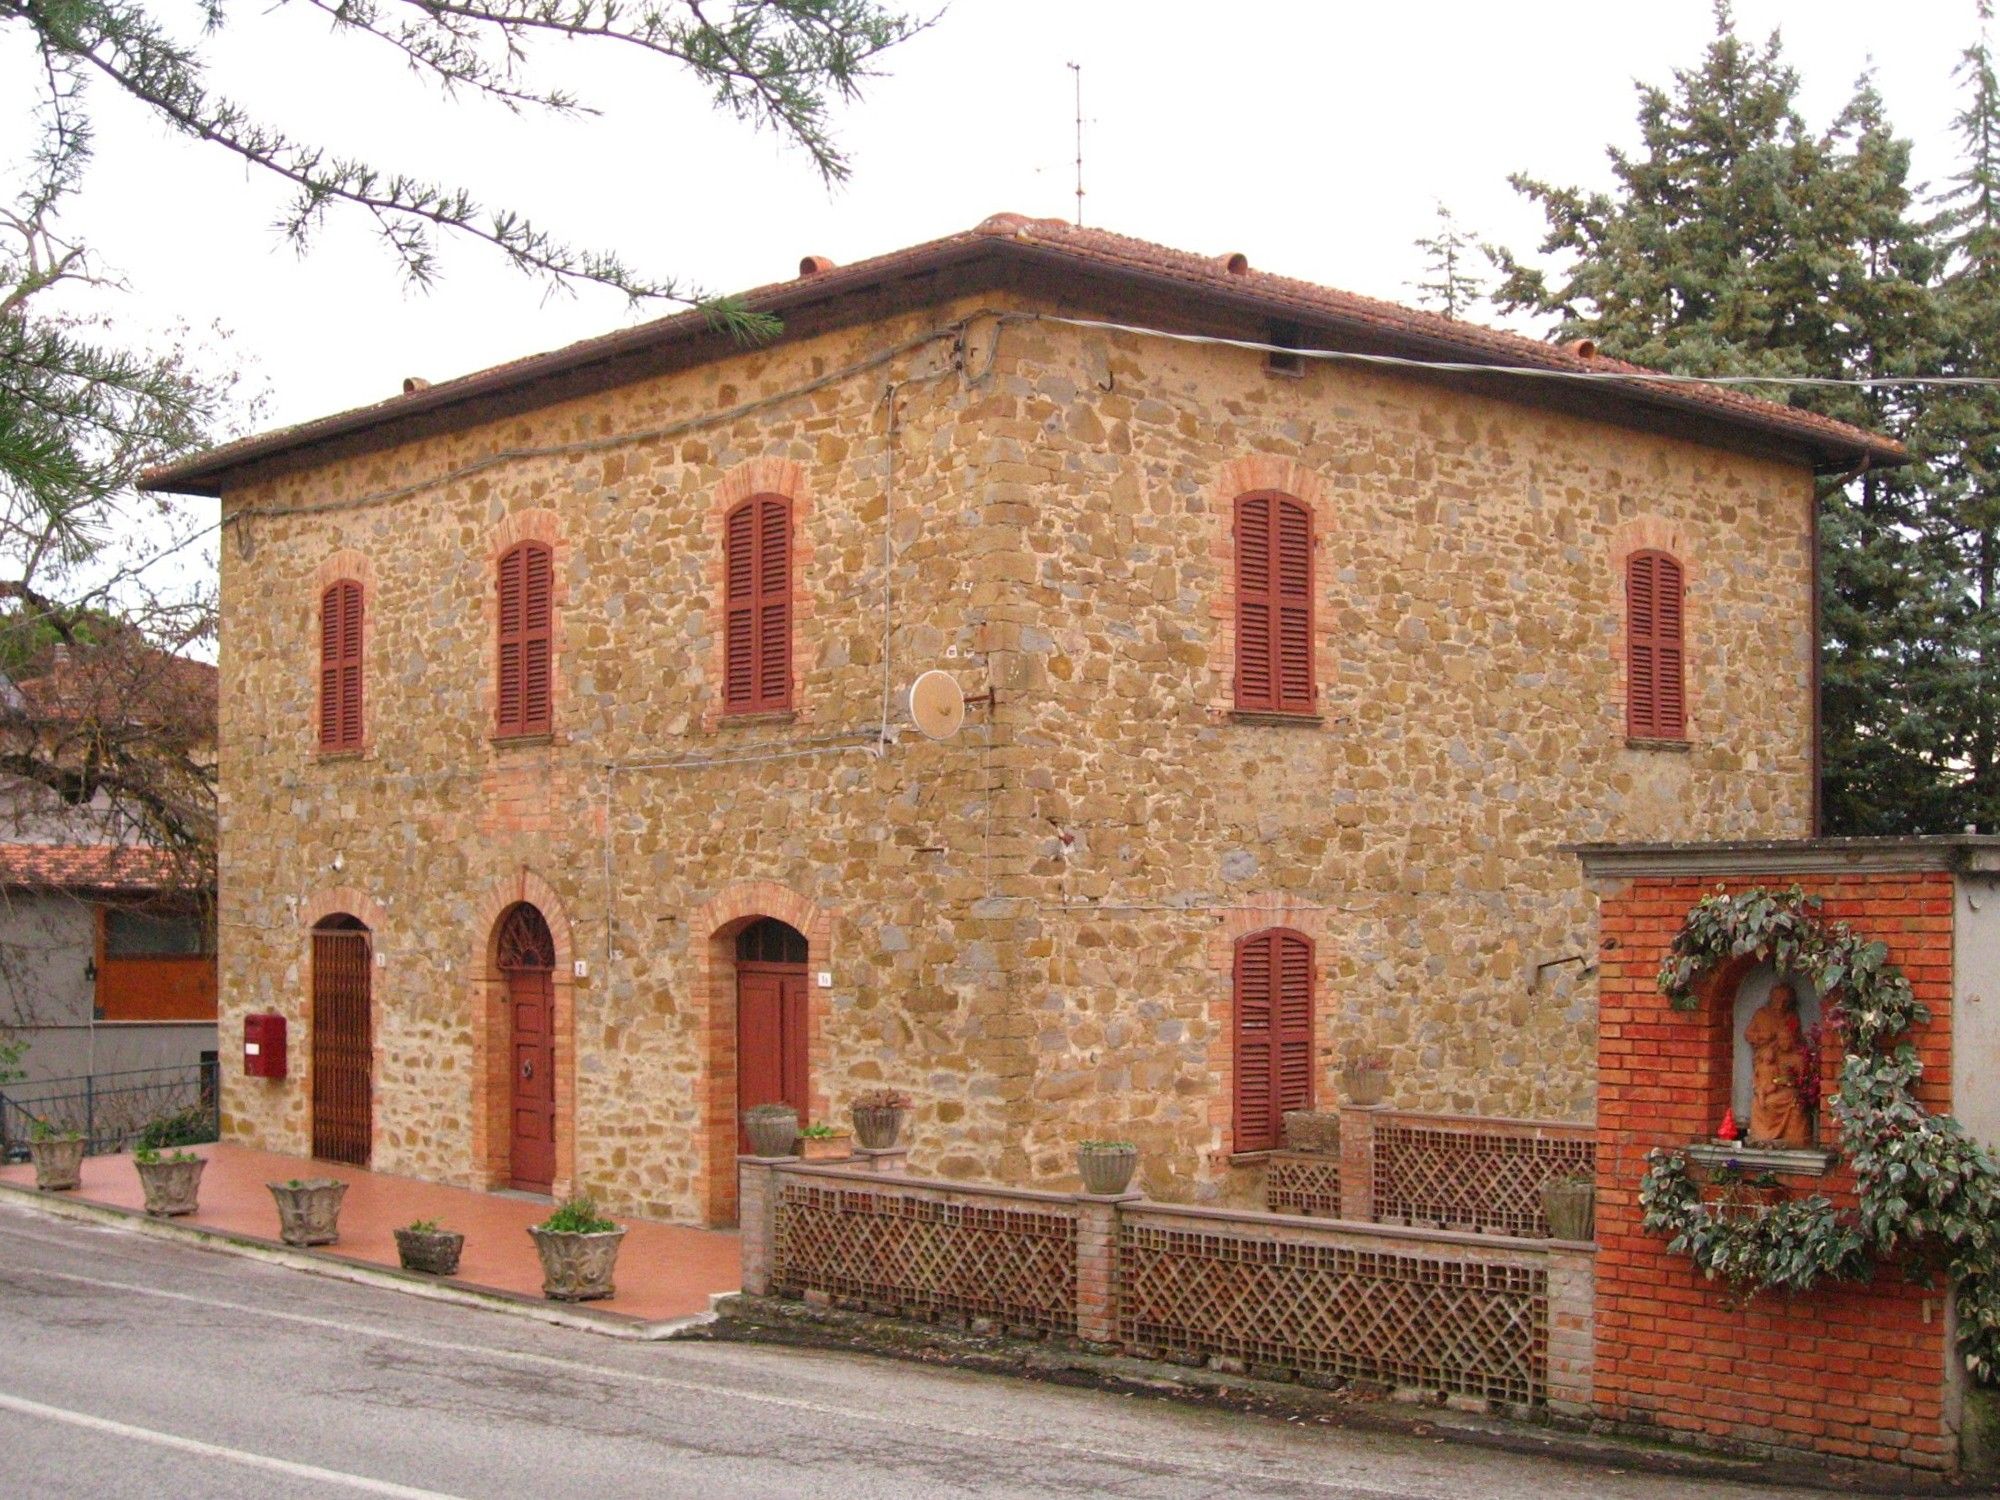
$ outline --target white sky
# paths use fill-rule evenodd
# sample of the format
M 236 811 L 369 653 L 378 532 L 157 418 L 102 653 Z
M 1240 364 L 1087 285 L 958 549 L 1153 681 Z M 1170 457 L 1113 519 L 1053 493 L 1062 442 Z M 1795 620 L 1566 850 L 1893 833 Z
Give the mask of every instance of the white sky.
M 293 132 L 382 165 L 439 176 L 545 221 L 574 243 L 615 247 L 634 265 L 728 291 L 790 276 L 806 252 L 845 262 L 970 226 L 996 210 L 1065 217 L 1073 211 L 1071 60 L 1084 65 L 1086 222 L 1203 253 L 1244 250 L 1255 266 L 1405 301 L 1419 265 L 1410 241 L 1430 230 L 1438 198 L 1487 238 L 1531 250 L 1540 222 L 1504 181 L 1516 169 L 1560 183 L 1605 184 L 1604 144 L 1635 138 L 1633 85 L 1695 62 L 1712 29 L 1708 0 L 1436 0 L 1398 5 L 1098 0 L 958 0 L 931 31 L 885 57 L 888 71 L 839 125 L 854 176 L 829 195 L 803 156 L 709 109 L 703 94 L 664 65 L 577 43 L 549 50 L 544 69 L 605 109 L 594 121 L 517 120 L 481 102 L 438 103 L 379 43 L 330 37 L 325 20 L 302 4 L 271 10 L 239 1 L 211 49 L 213 84 Z M 337 219 L 302 260 L 272 230 L 282 193 L 214 148 L 183 140 L 97 87 L 98 161 L 68 224 L 130 283 L 128 314 L 147 324 L 225 322 L 229 356 L 270 392 L 262 427 L 303 420 L 393 394 L 409 373 L 440 379 L 619 326 L 635 317 L 610 293 L 553 298 L 471 243 L 446 244 L 444 281 L 428 294 L 404 289 L 389 255 L 357 220 Z M 1937 182 L 1952 168 L 1950 73 L 1975 27 L 1972 1 L 1738 0 L 1739 31 L 1756 39 L 1781 26 L 1811 124 L 1822 126 L 1871 64 L 1897 129 L 1918 143 L 1917 175 Z M 0 29 L 0 101 L 24 98 L 31 60 L 19 29 Z M 27 133 L 10 120 L 3 156 L 15 156 Z

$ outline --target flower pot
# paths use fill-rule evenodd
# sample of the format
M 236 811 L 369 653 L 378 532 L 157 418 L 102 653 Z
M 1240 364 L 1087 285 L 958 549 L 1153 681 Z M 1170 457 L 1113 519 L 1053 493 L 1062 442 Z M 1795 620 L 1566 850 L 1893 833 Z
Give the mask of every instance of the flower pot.
M 1753 1220 L 1767 1215 L 1771 1209 L 1788 1201 L 1789 1193 L 1783 1185 L 1759 1185 L 1745 1182 L 1711 1181 L 1700 1185 L 1700 1201 L 1711 1207 L 1717 1220 L 1732 1222 Z
M 196 1211 L 199 1187 L 206 1160 L 197 1156 L 191 1160 L 179 1161 L 135 1162 L 135 1168 L 144 1193 L 146 1213 L 151 1216 L 165 1217 L 191 1214 Z
M 433 1231 L 399 1228 L 393 1231 L 403 1269 L 439 1276 L 451 1276 L 456 1274 L 464 1241 L 464 1233 L 448 1230 Z
M 338 1238 L 337 1219 L 347 1183 L 332 1179 L 309 1179 L 296 1184 L 268 1183 L 279 1213 L 282 1241 L 288 1245 L 307 1246 L 335 1243 Z
M 798 1119 L 796 1110 L 787 1105 L 768 1104 L 755 1106 L 745 1112 L 743 1117 L 752 1155 L 761 1158 L 786 1157 L 797 1153 Z
M 1589 1243 L 1594 1237 L 1594 1181 L 1563 1178 L 1544 1182 L 1540 1191 L 1544 1214 L 1549 1222 L 1551 1239 Z
M 1076 1160 L 1086 1193 L 1101 1196 L 1118 1196 L 1127 1191 L 1136 1169 L 1139 1154 L 1135 1145 L 1119 1146 L 1082 1146 L 1077 1149 Z
M 1388 1095 L 1389 1071 L 1386 1066 L 1350 1065 L 1342 1073 L 1343 1093 L 1350 1104 L 1361 1107 L 1379 1106 Z
M 1337 1154 L 1339 1150 L 1339 1115 L 1335 1112 L 1299 1110 L 1285 1112 L 1283 1117 L 1284 1137 L 1287 1148 L 1295 1152 Z
M 72 1190 L 80 1186 L 80 1169 L 87 1142 L 80 1136 L 60 1136 L 30 1141 L 29 1150 L 34 1167 L 38 1189 L 46 1191 Z
M 832 1135 L 823 1137 L 803 1136 L 798 1139 L 799 1154 L 807 1161 L 823 1161 L 848 1160 L 852 1157 L 853 1136 L 847 1132 L 836 1132 Z
M 904 1110 L 892 1107 L 869 1107 L 855 1106 L 851 1111 L 855 1137 L 861 1147 L 871 1150 L 890 1150 L 897 1144 L 906 1114 Z
M 613 1273 L 619 1248 L 626 1231 L 624 1227 L 596 1233 L 553 1231 L 532 1225 L 528 1231 L 534 1240 L 542 1264 L 545 1296 L 550 1300 L 578 1301 L 608 1298 L 614 1295 Z

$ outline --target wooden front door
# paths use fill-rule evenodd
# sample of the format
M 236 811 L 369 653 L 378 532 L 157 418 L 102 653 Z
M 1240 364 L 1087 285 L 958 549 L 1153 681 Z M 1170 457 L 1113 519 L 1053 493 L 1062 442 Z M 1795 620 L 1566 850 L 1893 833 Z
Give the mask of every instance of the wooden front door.
M 511 1105 L 510 1181 L 514 1189 L 546 1194 L 552 1188 L 556 1166 L 556 1114 L 553 1011 L 553 944 L 546 923 L 532 906 L 516 906 L 503 921 L 499 957 L 510 1023 Z
M 747 1135 L 740 1126 L 742 1112 L 757 1104 L 781 1102 L 794 1106 L 802 1127 L 809 1122 L 807 1066 L 807 976 L 804 964 L 738 963 L 737 1043 L 739 1148 L 748 1151 Z
M 372 1136 L 372 1032 L 371 999 L 372 958 L 368 931 L 353 918 L 335 918 L 313 931 L 313 1004 L 311 1050 L 312 1088 L 312 1153 L 315 1158 L 364 1166 L 369 1164 Z

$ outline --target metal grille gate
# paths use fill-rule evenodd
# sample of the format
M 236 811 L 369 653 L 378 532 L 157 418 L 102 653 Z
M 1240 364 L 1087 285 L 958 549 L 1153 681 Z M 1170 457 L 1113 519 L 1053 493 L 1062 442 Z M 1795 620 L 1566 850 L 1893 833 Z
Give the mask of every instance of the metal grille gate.
M 313 1154 L 316 1158 L 364 1166 L 369 1162 L 372 1128 L 371 952 L 367 930 L 315 930 L 313 934 L 313 1021 L 312 1044 Z

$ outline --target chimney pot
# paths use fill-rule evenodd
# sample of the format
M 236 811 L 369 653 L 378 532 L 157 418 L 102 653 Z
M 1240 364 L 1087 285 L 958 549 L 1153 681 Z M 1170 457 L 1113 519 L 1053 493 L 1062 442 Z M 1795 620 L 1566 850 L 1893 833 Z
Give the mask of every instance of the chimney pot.
M 429 389 L 432 382 L 426 378 L 415 376 L 404 377 L 402 384 L 402 390 L 405 395 Z
M 815 276 L 835 269 L 835 262 L 825 256 L 815 255 L 808 255 L 799 260 L 799 278 Z
M 1596 343 L 1593 339 L 1583 338 L 1567 342 L 1562 347 L 1568 352 L 1580 358 L 1588 360 L 1596 357 L 1598 350 Z
M 1221 258 L 1228 274 L 1239 276 L 1247 275 L 1250 269 L 1250 265 L 1247 255 L 1241 252 L 1232 252 Z

